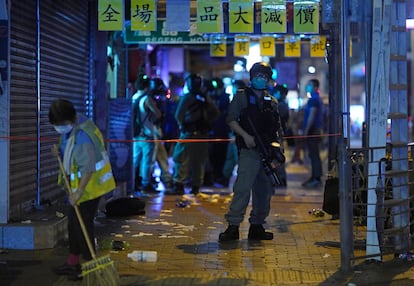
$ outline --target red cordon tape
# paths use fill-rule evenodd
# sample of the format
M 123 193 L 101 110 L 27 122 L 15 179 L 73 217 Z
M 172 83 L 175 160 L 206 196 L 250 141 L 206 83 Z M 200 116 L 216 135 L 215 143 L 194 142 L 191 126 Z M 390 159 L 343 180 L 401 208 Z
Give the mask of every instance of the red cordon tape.
M 111 142 L 109 143 L 118 142 L 126 142 L 130 143 L 135 142 L 155 142 L 178 143 L 178 142 L 183 143 L 208 142 L 230 142 L 235 140 L 233 139 L 212 138 L 210 139 L 167 139 L 147 140 L 131 139 L 133 140 L 113 139 L 106 139 L 105 142 Z M 16 136 L 0 136 L 0 140 L 21 141 L 52 141 L 57 142 L 59 138 L 51 137 L 42 137 Z M 318 137 L 328 137 L 341 136 L 340 132 L 335 134 L 323 134 L 319 135 L 297 136 L 288 136 L 282 138 L 284 139 L 302 139 Z

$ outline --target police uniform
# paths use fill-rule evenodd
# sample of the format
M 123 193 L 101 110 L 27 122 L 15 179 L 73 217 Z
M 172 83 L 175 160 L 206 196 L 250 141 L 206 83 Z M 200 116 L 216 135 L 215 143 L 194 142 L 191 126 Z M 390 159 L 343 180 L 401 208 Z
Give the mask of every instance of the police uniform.
M 180 139 L 208 139 L 212 124 L 219 115 L 219 111 L 210 97 L 202 95 L 198 93 L 188 93 L 180 99 L 175 115 L 175 118 L 180 129 Z M 190 176 L 192 188 L 192 193 L 197 194 L 204 179 L 204 173 L 205 163 L 208 158 L 208 142 L 178 142 L 175 146 L 173 155 L 174 165 L 174 176 L 173 174 L 174 186 L 173 191 L 179 194 L 184 192 L 183 185 L 186 179 Z
M 246 209 L 250 199 L 250 189 L 252 192 L 252 209 L 249 220 L 250 224 L 264 224 L 270 210 L 270 201 L 274 191 L 270 178 L 265 173 L 258 148 L 247 148 L 242 138 L 238 134 L 236 137 L 239 153 L 239 158 L 238 175 L 233 188 L 234 196 L 228 212 L 225 217 L 230 225 L 238 225 L 243 221 Z M 242 128 L 252 136 L 254 133 L 247 120 L 247 116 L 250 117 L 258 133 L 262 138 L 265 144 L 269 144 L 273 141 L 278 140 L 278 132 L 280 128 L 280 123 L 278 119 L 277 104 L 274 98 L 268 95 L 266 100 L 257 97 L 250 88 L 246 88 L 244 92 L 238 92 L 231 102 L 227 118 L 227 122 L 238 121 Z
M 264 149 L 270 148 L 272 142 L 281 143 L 280 132 L 280 121 L 278 111 L 277 100 L 267 92 L 268 86 L 271 82 L 273 72 L 271 66 L 264 62 L 257 62 L 250 69 L 250 76 L 251 86 L 238 91 L 230 103 L 228 115 L 226 121 L 235 132 L 239 154 L 238 173 L 233 188 L 233 198 L 225 217 L 228 223 L 227 229 L 219 235 L 219 242 L 233 241 L 239 239 L 239 225 L 243 221 L 251 195 L 252 199 L 252 208 L 249 217 L 250 225 L 248 235 L 248 240 L 273 240 L 273 233 L 265 231 L 263 225 L 270 211 L 270 202 L 274 191 L 271 178 L 266 173 L 262 159 Z

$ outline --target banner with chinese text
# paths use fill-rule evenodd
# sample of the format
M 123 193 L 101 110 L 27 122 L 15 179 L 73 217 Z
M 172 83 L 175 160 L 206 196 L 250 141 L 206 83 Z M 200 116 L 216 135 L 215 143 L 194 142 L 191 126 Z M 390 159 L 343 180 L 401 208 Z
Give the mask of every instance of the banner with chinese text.
M 301 55 L 301 42 L 299 37 L 297 36 L 286 36 L 284 40 L 284 51 L 285 57 L 300 57 Z
M 123 0 L 99 0 L 98 5 L 98 31 L 121 31 L 123 28 L 124 11 L 123 6 Z
M 196 22 L 190 21 L 190 31 L 186 32 L 182 31 L 166 31 L 166 21 L 157 19 L 156 31 L 132 31 L 130 25 L 126 24 L 124 32 L 124 43 L 131 44 L 151 44 L 149 43 L 158 44 L 210 44 L 210 38 L 206 37 L 202 34 L 196 32 Z
M 275 56 L 275 38 L 272 36 L 265 36 L 261 38 L 260 39 L 260 52 L 261 56 L 268 56 L 272 57 Z
M 287 29 L 286 23 L 287 19 L 286 14 L 286 4 L 285 0 L 262 0 L 261 23 L 261 33 L 286 33 Z
M 222 22 L 222 9 L 221 0 L 197 0 L 197 31 L 200 33 L 223 33 Z
M 313 57 L 325 57 L 326 55 L 326 50 L 325 52 L 326 44 L 326 37 L 324 36 L 312 36 L 310 40 L 310 56 Z
M 247 36 L 236 35 L 234 38 L 234 56 L 245 56 L 249 55 L 250 49 L 250 38 L 251 37 Z
M 237 1 L 229 0 L 229 33 L 252 33 L 254 29 L 253 30 L 254 20 L 254 12 L 253 14 L 254 6 L 254 2 L 250 0 L 235 0 Z
M 213 35 L 211 36 L 210 51 L 210 56 L 215 57 L 226 57 L 227 55 L 226 35 Z
M 319 0 L 315 0 L 309 1 L 294 1 L 294 33 L 310 33 L 319 34 Z
M 131 0 L 131 30 L 136 31 L 138 30 L 143 31 L 156 31 L 157 15 L 157 8 L 155 0 Z

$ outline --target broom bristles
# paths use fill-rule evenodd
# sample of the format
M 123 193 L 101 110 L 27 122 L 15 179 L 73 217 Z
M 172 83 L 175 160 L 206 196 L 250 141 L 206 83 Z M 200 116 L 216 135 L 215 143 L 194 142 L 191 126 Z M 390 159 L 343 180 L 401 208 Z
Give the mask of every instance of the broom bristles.
M 82 266 L 82 285 L 89 286 L 115 286 L 120 284 L 119 276 L 115 267 L 114 263 L 108 255 L 83 263 Z

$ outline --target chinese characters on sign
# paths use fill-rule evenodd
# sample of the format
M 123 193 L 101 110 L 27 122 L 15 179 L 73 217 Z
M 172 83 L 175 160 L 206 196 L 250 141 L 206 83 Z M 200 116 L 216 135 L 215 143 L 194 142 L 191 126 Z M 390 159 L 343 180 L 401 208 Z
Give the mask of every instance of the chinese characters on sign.
M 98 7 L 98 30 L 103 31 L 117 31 L 123 29 L 123 0 L 99 0 Z
M 312 1 L 298 1 L 294 3 L 294 32 L 297 33 L 315 33 L 315 34 L 319 33 L 319 0 L 314 0 Z
M 250 0 L 240 0 L 234 1 L 230 0 L 229 7 L 229 33 L 253 33 L 254 17 L 253 8 L 254 2 Z
M 226 57 L 227 53 L 226 38 L 226 36 L 222 35 L 213 35 L 211 36 L 210 51 L 210 56 L 215 57 Z
M 261 56 L 267 56 L 274 57 L 275 55 L 275 41 L 274 37 L 270 36 L 265 36 L 260 38 L 260 52 Z
M 131 0 L 131 30 L 153 31 L 157 30 L 156 29 L 156 17 L 157 13 L 155 0 Z
M 312 38 L 310 40 L 310 56 L 313 57 L 325 57 L 326 55 L 325 51 L 326 45 L 326 37 L 324 36 L 312 36 Z
M 261 33 L 286 33 L 286 4 L 284 0 L 262 0 L 261 27 Z
M 234 41 L 234 56 L 244 56 L 249 54 L 250 44 L 251 39 L 249 34 L 260 34 L 260 55 L 265 56 L 276 56 L 276 38 L 270 34 L 285 34 L 284 43 L 285 57 L 301 57 L 301 39 L 295 35 L 288 35 L 288 16 L 291 6 L 287 5 L 285 0 L 262 0 L 260 5 L 255 5 L 255 1 L 249 0 L 228 0 L 229 4 L 223 6 L 222 0 L 196 0 L 196 21 L 190 21 L 190 0 L 173 0 L 166 2 L 166 20 L 157 19 L 157 0 L 131 0 L 130 16 L 131 24 L 125 27 L 125 43 L 156 43 L 161 44 L 194 43 L 210 43 L 210 56 L 221 57 L 227 56 L 227 43 Z M 294 34 L 319 34 L 319 6 L 320 0 L 299 0 L 293 2 Z M 121 30 L 123 22 L 123 0 L 99 0 L 99 30 Z M 314 35 L 310 42 L 311 47 L 310 51 L 312 57 L 325 57 L 326 37 Z M 224 34 L 237 34 L 228 38 Z
M 222 28 L 222 9 L 221 0 L 197 0 L 197 31 L 200 33 L 222 33 L 223 29 Z
M 236 35 L 234 38 L 234 56 L 245 56 L 249 55 L 250 51 L 250 38 L 251 37 L 247 36 Z
M 174 31 L 167 31 L 166 26 L 167 26 L 166 21 L 162 20 L 157 20 L 156 29 L 155 31 L 144 31 L 140 30 L 136 31 L 132 31 L 130 26 L 128 25 L 125 26 L 124 37 L 124 42 L 128 44 L 144 43 L 169 44 L 210 44 L 210 39 L 202 34 L 196 32 L 196 22 L 190 22 L 190 32 Z
M 300 47 L 301 42 L 299 37 L 295 36 L 285 36 L 284 43 L 284 51 L 285 57 L 300 57 L 301 55 L 301 45 Z

